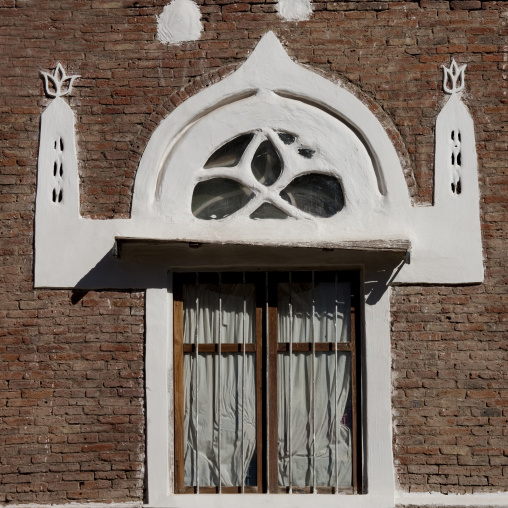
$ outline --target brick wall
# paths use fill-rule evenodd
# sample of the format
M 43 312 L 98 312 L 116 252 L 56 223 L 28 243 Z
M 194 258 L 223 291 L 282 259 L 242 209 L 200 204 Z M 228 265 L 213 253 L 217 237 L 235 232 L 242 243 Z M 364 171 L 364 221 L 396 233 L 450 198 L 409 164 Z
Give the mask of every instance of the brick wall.
M 315 2 L 313 19 L 300 23 L 283 22 L 276 14 L 274 1 L 199 0 L 205 27 L 200 41 L 169 48 L 155 41 L 156 19 L 166 0 L 0 0 L 0 190 L 0 502 L 68 502 L 76 500 L 140 500 L 143 496 L 144 430 L 143 401 L 143 295 L 135 292 L 80 292 L 33 290 L 33 223 L 39 119 L 46 102 L 37 70 L 49 70 L 60 60 L 70 73 L 82 75 L 69 99 L 77 118 L 82 214 L 96 218 L 129 217 L 134 174 L 142 151 L 160 119 L 183 100 L 240 65 L 266 30 L 273 30 L 285 43 L 291 57 L 332 79 L 341 79 L 369 104 L 391 134 L 398 149 L 415 204 L 431 202 L 434 146 L 433 125 L 445 98 L 441 90 L 441 67 L 453 57 L 466 64 L 466 100 L 475 121 L 479 162 L 486 274 L 486 284 L 469 287 L 396 288 L 393 293 L 394 453 L 401 489 L 415 491 L 468 492 L 508 490 L 508 448 L 507 257 L 506 253 L 508 185 L 507 167 L 506 44 L 508 13 L 506 2 L 463 1 Z

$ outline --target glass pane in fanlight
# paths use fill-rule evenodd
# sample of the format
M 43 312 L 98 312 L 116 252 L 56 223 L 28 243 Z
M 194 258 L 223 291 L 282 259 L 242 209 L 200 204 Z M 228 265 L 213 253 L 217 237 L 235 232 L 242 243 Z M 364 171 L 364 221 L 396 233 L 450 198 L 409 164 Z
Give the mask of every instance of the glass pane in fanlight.
M 197 183 L 192 198 L 192 214 L 198 218 L 206 220 L 215 220 L 225 218 L 245 206 L 254 196 L 253 192 L 238 182 L 234 180 L 223 178 L 216 178 Z
M 250 216 L 251 219 L 285 219 L 288 217 L 286 213 L 281 210 L 273 205 L 269 203 L 263 203 L 260 207 L 255 210 Z
M 323 218 L 330 217 L 342 210 L 344 203 L 344 198 L 340 182 L 334 177 L 327 175 L 314 173 L 301 176 L 294 179 L 280 194 L 282 198 L 297 208 L 314 216 Z
M 279 155 L 273 145 L 269 140 L 266 140 L 261 143 L 256 152 L 251 163 L 252 173 L 259 182 L 266 186 L 272 185 L 279 177 L 282 171 L 282 164 Z
M 251 133 L 242 135 L 230 141 L 216 150 L 208 160 L 204 166 L 205 169 L 208 169 L 218 167 L 233 167 L 238 164 L 245 150 L 255 134 Z

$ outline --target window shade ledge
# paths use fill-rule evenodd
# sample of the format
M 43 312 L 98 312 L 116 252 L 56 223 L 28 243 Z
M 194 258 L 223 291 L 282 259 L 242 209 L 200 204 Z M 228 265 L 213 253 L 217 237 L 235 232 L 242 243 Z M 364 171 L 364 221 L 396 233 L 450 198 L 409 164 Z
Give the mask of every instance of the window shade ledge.
M 359 266 L 398 265 L 402 261 L 410 264 L 411 241 L 406 239 L 324 242 L 309 247 L 303 242 L 290 245 L 264 245 L 233 243 L 203 243 L 193 239 L 179 240 L 164 240 L 149 238 L 116 237 L 112 255 L 120 261 L 145 261 L 149 259 L 152 263 L 165 263 L 169 268 L 178 269 L 213 268 L 214 270 L 241 267 L 245 269 L 261 269 L 283 267 L 301 267 L 354 266 Z

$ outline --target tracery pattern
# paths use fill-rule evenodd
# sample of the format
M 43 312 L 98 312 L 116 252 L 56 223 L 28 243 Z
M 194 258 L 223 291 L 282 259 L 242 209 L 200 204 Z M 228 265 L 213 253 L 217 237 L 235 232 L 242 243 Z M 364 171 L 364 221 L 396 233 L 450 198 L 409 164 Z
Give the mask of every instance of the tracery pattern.
M 220 220 L 243 211 L 252 219 L 266 219 L 307 218 L 313 217 L 326 218 L 337 214 L 344 206 L 344 197 L 340 181 L 333 175 L 315 168 L 300 173 L 289 182 L 283 176 L 286 168 L 297 160 L 304 162 L 313 160 L 316 150 L 303 144 L 297 135 L 267 128 L 260 131 L 241 134 L 218 148 L 208 159 L 202 168 L 193 192 L 192 201 L 192 212 L 195 217 L 205 220 Z

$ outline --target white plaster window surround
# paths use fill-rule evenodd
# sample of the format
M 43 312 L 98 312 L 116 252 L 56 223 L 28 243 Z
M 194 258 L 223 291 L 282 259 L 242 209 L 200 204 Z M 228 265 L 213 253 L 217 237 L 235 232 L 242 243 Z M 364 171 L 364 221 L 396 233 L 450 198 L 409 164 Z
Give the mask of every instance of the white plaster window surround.
M 148 289 L 146 295 L 146 346 L 147 462 L 149 507 L 196 507 L 205 505 L 217 507 L 256 506 L 265 502 L 267 506 L 288 507 L 306 507 L 309 502 L 308 495 L 291 494 L 173 494 L 174 478 L 173 456 L 174 451 L 173 406 L 173 348 L 172 277 L 170 273 L 167 289 Z M 363 367 L 367 374 L 363 379 L 364 414 L 363 427 L 364 436 L 363 479 L 365 493 L 357 495 L 319 494 L 319 505 L 325 507 L 368 507 L 393 508 L 395 488 L 391 441 L 390 376 L 389 291 L 383 291 L 383 283 L 374 283 L 381 296 L 374 304 L 365 304 L 364 356 Z M 364 276 L 368 282 L 380 278 L 375 272 L 366 272 Z
M 435 190 L 434 207 L 412 207 L 398 156 L 383 126 L 364 104 L 344 88 L 292 62 L 273 33 L 266 34 L 240 70 L 184 102 L 165 119 L 153 133 L 140 162 L 135 182 L 131 218 L 97 221 L 79 216 L 79 195 L 73 112 L 62 97 L 56 97 L 42 114 L 38 169 L 35 227 L 35 286 L 59 288 L 146 288 L 147 473 L 149 505 L 162 507 L 259 505 L 260 500 L 278 506 L 304 507 L 310 502 L 306 495 L 245 494 L 241 495 L 173 495 L 172 309 L 172 272 L 180 270 L 224 270 L 324 268 L 353 268 L 361 270 L 363 282 L 364 317 L 362 399 L 364 456 L 362 460 L 364 495 L 319 495 L 320 506 L 368 507 L 394 507 L 396 494 L 391 437 L 389 285 L 394 284 L 454 284 L 477 283 L 483 280 L 477 169 L 473 122 L 459 95 L 464 83 L 458 68 L 452 67 L 445 76 L 445 92 L 452 94 L 436 121 Z M 341 210 L 326 217 L 313 217 L 296 207 L 288 208 L 288 219 L 251 219 L 256 206 L 271 200 L 279 207 L 286 206 L 275 197 L 295 178 L 312 173 L 328 175 L 340 182 L 344 200 Z M 210 156 L 227 143 L 249 132 L 262 139 L 270 137 L 284 164 L 273 189 L 257 181 L 248 164 L 230 168 L 205 168 Z M 192 195 L 198 183 L 225 173 L 230 179 L 235 172 L 242 172 L 237 181 L 249 183 L 257 197 L 235 212 L 219 219 L 203 220 L 192 213 Z M 275 134 L 280 132 L 294 135 L 296 151 L 279 145 Z M 301 157 L 299 148 L 313 151 L 312 158 Z M 56 180 L 59 186 L 56 200 L 52 199 Z M 59 161 L 63 161 L 63 175 L 59 175 Z
M 247 61 L 238 71 L 186 101 L 164 120 L 154 132 L 141 159 L 135 181 L 131 218 L 99 221 L 79 216 L 78 180 L 73 127 L 74 116 L 63 98 L 54 99 L 42 116 L 37 195 L 35 282 L 36 286 L 145 287 L 161 277 L 167 268 L 166 263 L 156 262 L 142 271 L 112 258 L 109 254 L 117 237 L 191 242 L 277 246 L 309 246 L 330 248 L 376 242 L 411 241 L 411 261 L 394 270 L 393 283 L 474 283 L 483 281 L 483 270 L 476 157 L 473 122 L 458 93 L 453 93 L 438 117 L 436 124 L 435 201 L 432 207 L 412 207 L 397 153 L 381 124 L 365 105 L 345 89 L 292 62 L 274 35 L 270 33 L 265 36 Z M 303 161 L 316 172 L 323 171 L 340 179 L 345 200 L 344 209 L 330 218 L 289 218 L 283 229 L 277 220 L 250 220 L 248 215 L 229 217 L 223 220 L 203 221 L 193 216 L 191 208 L 192 192 L 199 177 L 199 170 L 217 148 L 240 134 L 268 128 L 295 133 L 316 152 L 315 158 L 308 161 L 298 160 L 299 166 L 286 166 L 281 178 L 290 178 L 290 172 L 303 171 Z M 56 207 L 52 201 L 54 182 L 54 143 L 60 136 L 64 141 L 64 156 L 71 157 L 64 167 L 63 201 Z M 461 194 L 452 191 L 451 150 L 451 131 L 461 132 Z

